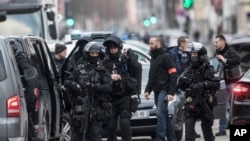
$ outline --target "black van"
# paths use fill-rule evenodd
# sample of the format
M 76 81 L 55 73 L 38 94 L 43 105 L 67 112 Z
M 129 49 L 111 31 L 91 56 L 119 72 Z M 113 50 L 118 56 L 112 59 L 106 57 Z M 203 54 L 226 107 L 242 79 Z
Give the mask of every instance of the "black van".
M 38 140 L 46 140 L 57 138 L 61 138 L 59 139 L 64 141 L 65 137 L 70 138 L 71 135 L 70 124 L 69 118 L 66 115 L 63 104 L 62 95 L 58 88 L 59 78 L 59 74 L 56 69 L 51 55 L 46 43 L 43 39 L 39 37 L 29 36 L 9 36 L 8 40 L 13 48 L 15 48 L 16 52 L 23 53 L 27 56 L 29 64 L 34 67 L 37 72 L 36 82 L 38 86 L 37 95 L 37 101 L 35 109 L 37 110 L 37 119 L 32 119 L 36 121 L 36 123 L 34 123 L 37 136 Z M 65 128 L 65 126 L 69 126 L 69 127 Z

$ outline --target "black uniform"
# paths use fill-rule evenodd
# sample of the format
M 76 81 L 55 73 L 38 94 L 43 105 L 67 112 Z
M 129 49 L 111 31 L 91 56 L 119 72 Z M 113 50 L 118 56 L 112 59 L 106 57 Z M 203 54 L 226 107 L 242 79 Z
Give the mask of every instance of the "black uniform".
M 18 65 L 19 71 L 21 75 L 24 75 L 24 79 L 22 79 L 23 86 L 25 87 L 25 98 L 27 106 L 27 110 L 29 118 L 28 120 L 29 122 L 29 134 L 28 136 L 30 141 L 36 140 L 36 135 L 34 129 L 34 125 L 37 124 L 37 114 L 35 110 L 35 103 L 37 99 L 37 96 L 35 96 L 34 91 L 34 89 L 38 87 L 38 84 L 36 79 L 37 75 L 37 72 L 35 68 L 31 65 L 30 64 L 28 60 L 28 56 L 25 53 L 17 51 L 17 48 L 14 48 L 15 53 L 15 57 Z
M 95 42 L 89 42 L 85 47 L 85 58 L 81 60 L 77 66 L 77 68 L 69 78 L 64 84 L 67 89 L 71 90 L 74 108 L 72 110 L 73 124 L 74 132 L 75 136 L 74 136 L 73 140 L 78 141 L 86 140 L 93 141 L 101 141 L 102 135 L 102 125 L 104 120 L 111 116 L 111 105 L 107 99 L 108 95 L 112 90 L 110 74 L 108 72 L 101 64 L 99 64 L 100 60 L 100 56 L 97 57 L 88 55 L 91 52 L 96 52 L 100 53 L 100 49 L 99 45 Z
M 137 61 L 137 57 L 136 56 L 130 48 L 127 52 L 127 57 L 121 55 L 122 45 L 122 41 L 117 37 L 112 35 L 108 37 L 104 43 L 104 46 L 106 46 L 106 50 L 107 56 L 104 60 L 104 63 L 110 74 L 118 74 L 122 77 L 121 78 L 120 80 L 114 81 L 112 82 L 113 90 L 111 93 L 111 102 L 113 107 L 112 116 L 107 122 L 105 125 L 106 125 L 107 135 L 108 141 L 116 141 L 116 138 L 117 124 L 119 118 L 121 131 L 121 136 L 124 141 L 131 141 L 131 137 L 132 135 L 130 127 L 131 109 L 131 103 L 130 99 L 131 95 L 136 93 L 140 93 L 141 85 L 141 70 L 142 72 L 141 64 Z M 137 83 L 131 85 L 136 86 L 137 92 L 132 91 L 135 90 L 129 86 L 127 80 L 131 77 L 138 79 Z M 110 49 L 111 47 L 115 47 L 119 50 L 117 54 L 112 54 L 110 53 Z
M 209 64 L 208 59 L 206 55 L 207 53 L 206 49 L 200 44 L 192 48 L 194 49 L 190 52 L 194 52 L 198 53 L 198 56 L 191 56 L 191 65 L 184 71 L 182 76 L 179 78 L 179 82 L 178 87 L 185 91 L 185 111 L 184 109 L 185 115 L 185 127 L 190 130 L 185 130 L 185 141 L 195 141 L 195 121 L 200 118 L 201 122 L 201 125 L 205 141 L 214 141 L 214 136 L 212 131 L 213 119 L 214 121 L 213 114 L 213 107 L 216 102 L 215 93 L 219 88 L 220 82 L 219 84 L 220 79 L 214 76 L 215 72 L 214 68 Z

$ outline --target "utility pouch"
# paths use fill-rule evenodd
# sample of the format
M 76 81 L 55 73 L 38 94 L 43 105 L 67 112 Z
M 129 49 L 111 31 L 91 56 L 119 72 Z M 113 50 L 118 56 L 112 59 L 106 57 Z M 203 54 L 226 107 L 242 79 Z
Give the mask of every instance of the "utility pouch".
M 128 76 L 126 83 L 127 81 L 127 86 L 130 91 L 131 92 L 133 93 L 131 94 L 137 94 L 137 87 L 136 89 L 137 84 L 137 80 L 135 78 L 129 77 Z

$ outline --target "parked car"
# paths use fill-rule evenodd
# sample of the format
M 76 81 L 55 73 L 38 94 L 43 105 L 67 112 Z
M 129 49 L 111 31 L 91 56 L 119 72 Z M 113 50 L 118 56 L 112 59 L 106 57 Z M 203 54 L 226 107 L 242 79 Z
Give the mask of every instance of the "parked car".
M 230 99 L 229 110 L 229 124 L 248 124 L 250 123 L 250 119 L 249 118 L 250 114 L 248 110 L 250 109 L 249 106 L 249 79 L 248 79 L 250 75 L 249 73 L 250 65 L 250 39 L 249 35 L 243 35 L 245 36 L 240 36 L 233 38 L 229 44 L 232 47 L 239 53 L 241 59 L 241 63 L 240 64 L 243 75 L 240 80 L 236 83 L 236 85 L 233 90 L 233 94 Z
M 141 41 L 135 40 L 125 40 L 124 42 L 127 44 L 133 45 L 141 49 L 146 51 L 148 54 L 150 50 L 149 45 Z
M 46 43 L 43 39 L 39 37 L 29 36 L 9 36 L 7 40 L 11 43 L 11 47 L 14 48 L 15 47 L 18 52 L 23 53 L 27 55 L 27 59 L 31 66 L 35 68 L 37 72 L 37 76 L 36 81 L 38 85 L 37 89 L 37 93 L 38 100 L 36 105 L 37 113 L 37 118 L 32 119 L 37 122 L 34 122 L 38 140 L 47 140 L 51 139 L 60 138 L 60 140 L 69 140 L 71 136 L 70 123 L 69 118 L 65 112 L 62 99 L 62 93 L 58 89 L 59 76 L 54 64 L 52 57 Z
M 229 44 L 230 44 L 230 46 L 234 48 L 239 54 L 241 59 L 241 63 L 240 64 L 243 74 L 250 68 L 250 37 L 241 37 L 239 38 L 233 38 Z
M 244 75 L 237 83 L 235 87 L 233 89 L 233 95 L 231 96 L 230 107 L 230 114 L 229 118 L 230 124 L 235 125 L 243 125 L 250 124 L 250 69 L 248 69 L 248 70 Z
M 28 140 L 28 115 L 26 105 L 26 101 L 24 97 L 24 89 L 21 80 L 21 76 L 17 68 L 17 64 L 15 61 L 15 57 L 12 50 L 7 38 L 2 36 L 0 36 L 0 92 L 1 90 L 0 99 L 1 99 L 0 106 L 0 128 L 1 130 L 0 139 L 5 141 L 9 140 L 22 141 Z

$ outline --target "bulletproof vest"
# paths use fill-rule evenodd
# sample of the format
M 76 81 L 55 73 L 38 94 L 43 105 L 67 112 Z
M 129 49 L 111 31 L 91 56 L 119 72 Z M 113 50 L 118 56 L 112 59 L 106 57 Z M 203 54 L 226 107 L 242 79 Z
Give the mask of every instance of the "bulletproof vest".
M 96 68 L 96 66 L 91 65 L 84 63 L 83 64 L 79 64 L 78 66 L 79 74 L 78 80 L 79 84 L 83 86 L 83 87 L 89 85 L 99 85 L 101 82 L 101 77 L 98 72 Z
M 109 70 L 110 74 L 120 74 L 122 78 L 121 80 L 115 81 L 112 82 L 113 89 L 112 94 L 115 95 L 125 95 L 126 93 L 125 94 L 126 88 L 126 82 L 125 82 L 129 76 L 129 75 L 128 71 L 127 66 L 124 62 L 120 61 L 113 62 L 113 61 L 111 62 L 107 62 L 108 68 L 108 72 Z
M 190 73 L 190 78 L 192 79 L 192 83 L 195 84 L 198 82 L 200 82 L 204 81 L 204 69 L 202 68 L 200 68 L 196 70 L 191 70 Z

